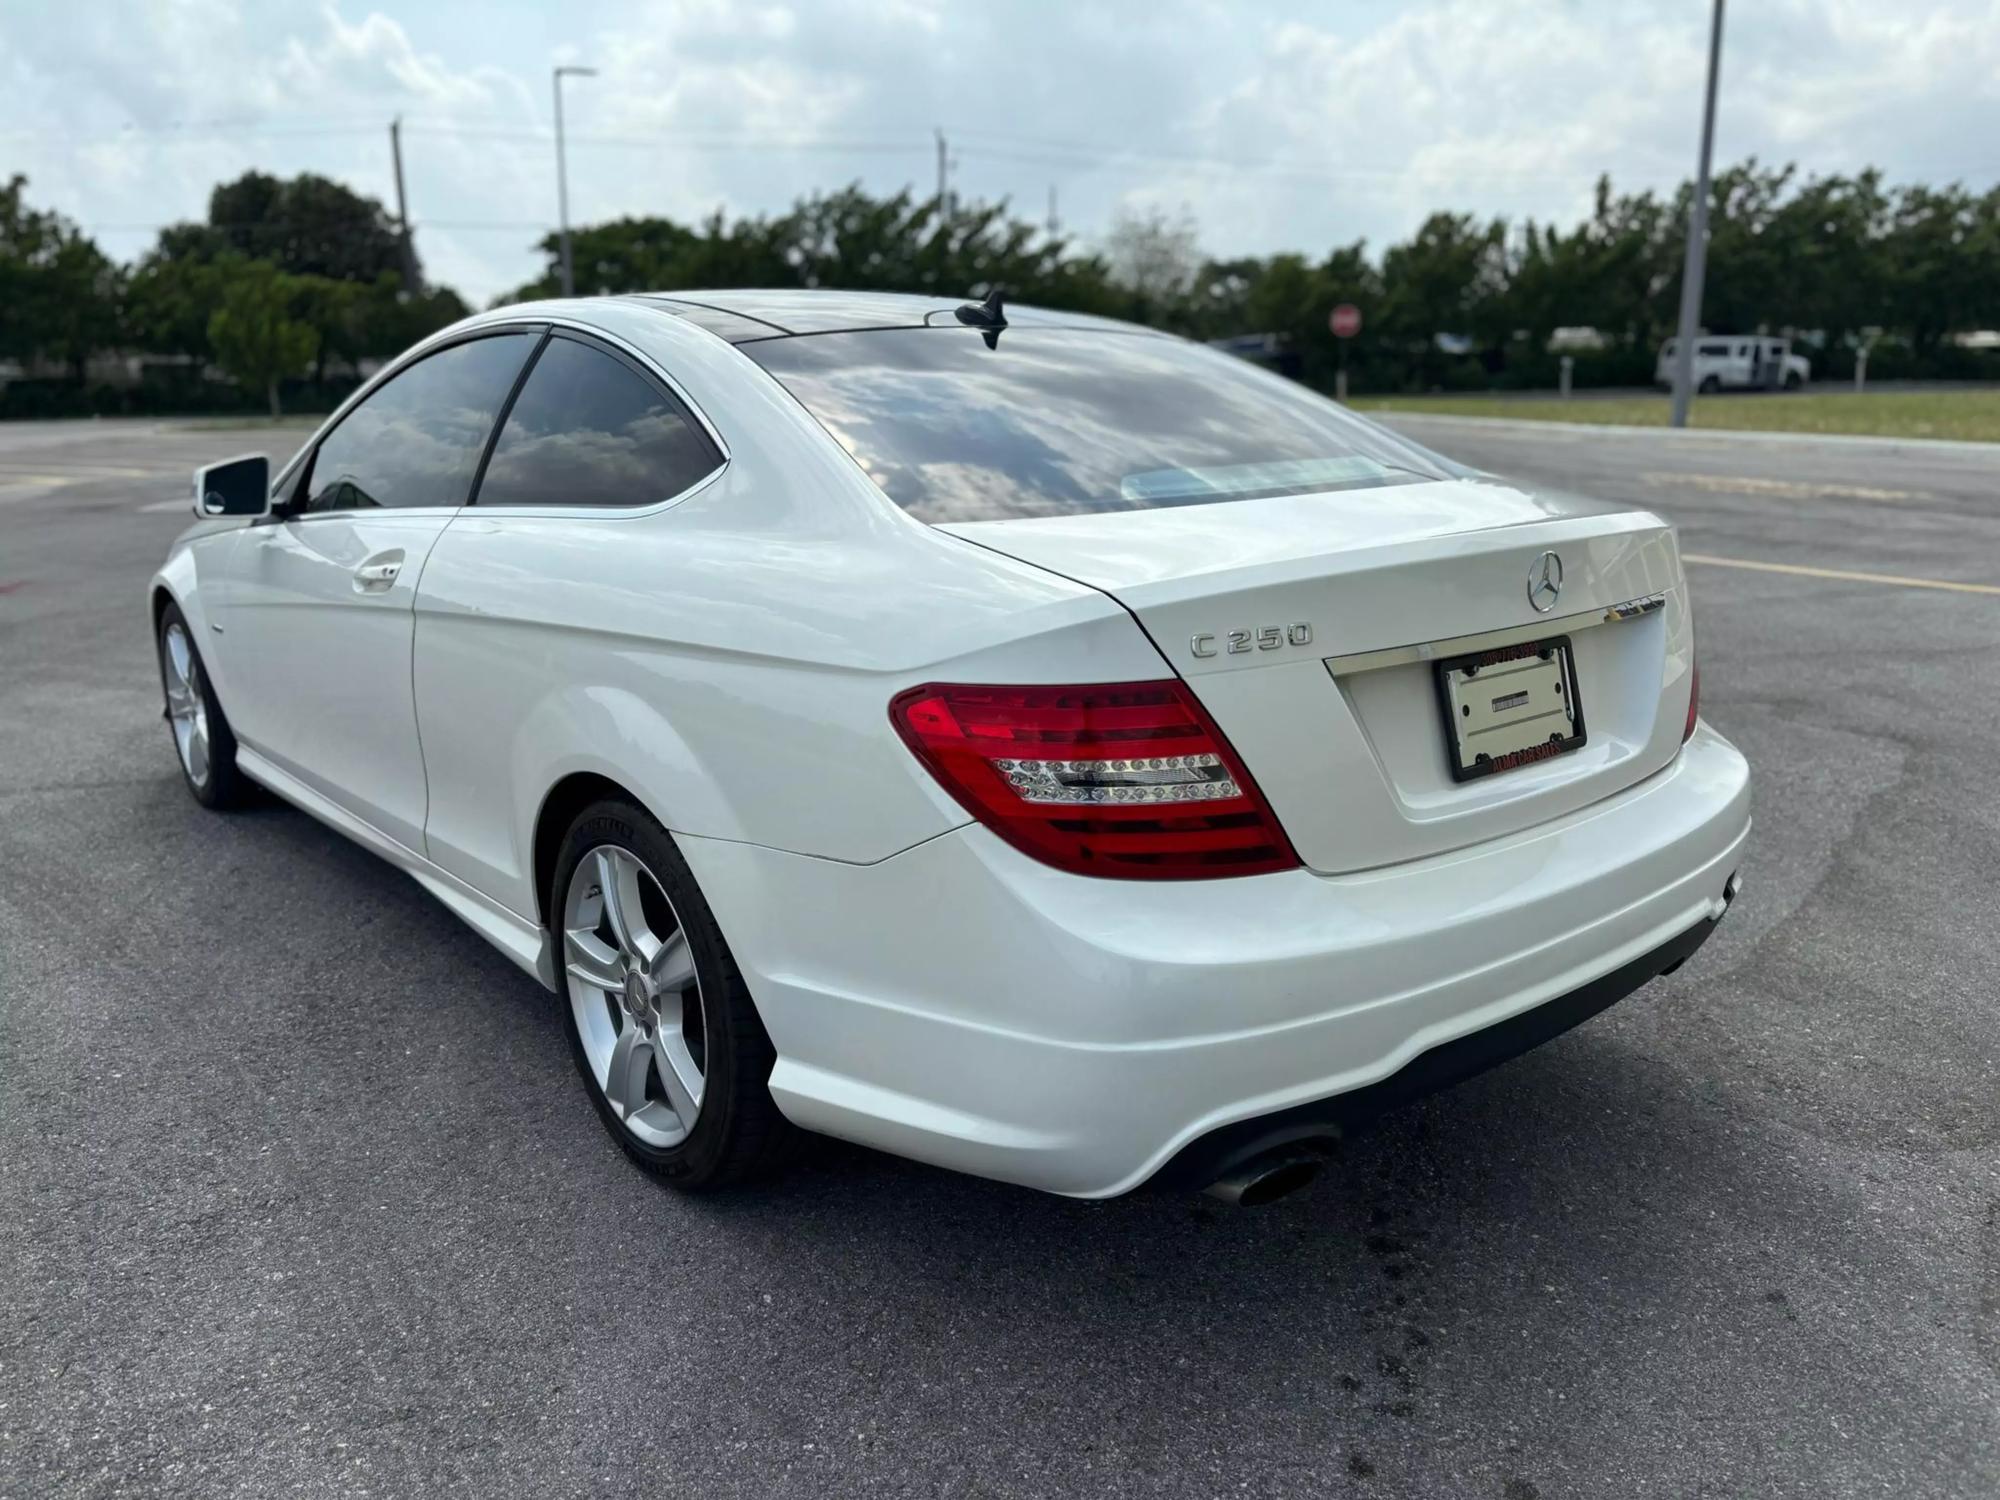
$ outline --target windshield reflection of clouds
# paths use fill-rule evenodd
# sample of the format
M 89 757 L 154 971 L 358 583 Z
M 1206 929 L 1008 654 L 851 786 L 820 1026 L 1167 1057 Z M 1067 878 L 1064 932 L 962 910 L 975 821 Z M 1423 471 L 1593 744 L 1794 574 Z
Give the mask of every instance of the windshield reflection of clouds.
M 613 426 L 533 433 L 511 418 L 482 481 L 479 505 L 547 505 L 632 506 L 667 499 L 685 489 L 715 466 L 713 451 L 706 438 L 675 413 L 659 410 Z
M 454 507 L 464 504 L 477 460 L 496 413 L 534 340 L 530 335 L 505 335 L 458 344 L 420 361 L 394 377 L 353 410 L 322 443 L 314 461 L 312 511 L 390 507 Z
M 1384 441 L 1323 397 L 1208 349 L 1160 337 L 1013 328 L 989 352 L 974 331 L 931 329 L 847 333 L 774 340 L 744 346 L 794 393 L 893 500 L 919 518 L 937 523 L 1098 512 L 1406 482 L 1412 452 Z
M 689 487 L 719 464 L 720 456 L 705 434 L 646 381 L 609 356 L 562 338 L 545 348 L 513 408 L 481 482 L 479 505 L 536 505 L 636 506 L 667 499 Z
M 427 407 L 421 412 L 384 410 L 366 407 L 357 410 L 322 447 L 315 469 L 315 509 L 462 505 L 492 413 L 461 407 Z M 342 486 L 333 506 L 319 503 L 330 485 Z

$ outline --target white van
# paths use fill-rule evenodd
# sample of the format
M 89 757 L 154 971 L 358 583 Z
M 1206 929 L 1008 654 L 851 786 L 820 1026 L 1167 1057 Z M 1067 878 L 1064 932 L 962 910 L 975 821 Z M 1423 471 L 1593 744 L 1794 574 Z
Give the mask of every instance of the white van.
M 1701 337 L 1694 348 L 1693 378 L 1696 391 L 1707 393 L 1725 390 L 1800 390 L 1810 378 L 1810 363 L 1803 357 L 1791 352 L 1788 338 L 1732 335 Z M 1668 390 L 1672 387 L 1678 339 L 1669 339 L 1662 345 L 1656 365 L 1655 384 Z

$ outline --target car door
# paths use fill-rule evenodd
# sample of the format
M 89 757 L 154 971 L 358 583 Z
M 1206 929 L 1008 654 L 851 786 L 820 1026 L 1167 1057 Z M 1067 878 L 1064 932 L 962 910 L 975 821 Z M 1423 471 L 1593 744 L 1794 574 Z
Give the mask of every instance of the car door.
M 415 677 L 418 718 L 432 782 L 425 846 L 433 862 L 516 912 L 533 912 L 532 853 L 521 842 L 522 815 L 548 791 L 535 733 L 551 721 L 617 719 L 621 693 L 672 694 L 654 658 L 602 630 L 622 590 L 671 587 L 677 553 L 671 528 L 648 523 L 648 515 L 701 485 L 725 463 L 720 443 L 686 400 L 622 351 L 558 329 L 540 351 L 503 420 L 471 505 L 443 532 L 426 570 L 417 605 Z M 616 755 L 616 733 L 606 732 L 605 754 Z
M 419 576 L 439 535 L 465 502 L 498 416 L 542 330 L 509 329 L 449 344 L 405 367 L 344 415 L 317 443 L 282 511 L 240 533 L 218 609 L 233 691 L 229 713 L 240 742 L 391 838 L 421 853 L 427 791 L 412 690 L 413 601 Z

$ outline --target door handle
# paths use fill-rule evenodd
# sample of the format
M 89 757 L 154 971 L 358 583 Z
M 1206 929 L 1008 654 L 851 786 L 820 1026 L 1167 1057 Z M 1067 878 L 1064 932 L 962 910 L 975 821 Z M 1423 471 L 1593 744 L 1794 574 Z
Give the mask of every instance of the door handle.
M 393 585 L 400 573 L 402 562 L 400 554 L 387 558 L 373 559 L 362 564 L 354 570 L 355 588 L 362 592 L 378 592 L 386 590 Z

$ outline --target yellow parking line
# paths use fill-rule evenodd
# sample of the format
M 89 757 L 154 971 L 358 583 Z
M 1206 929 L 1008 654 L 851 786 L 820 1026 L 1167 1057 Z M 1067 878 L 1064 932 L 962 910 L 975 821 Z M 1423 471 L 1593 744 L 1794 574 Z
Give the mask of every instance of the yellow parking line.
M 1685 562 L 1840 581 L 1852 581 L 1906 587 L 2000 596 L 2000 585 L 1961 582 L 1846 570 L 1828 569 L 1801 565 L 1747 560 L 1708 555 L 1687 553 L 1682 555 Z

